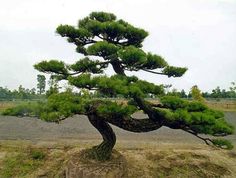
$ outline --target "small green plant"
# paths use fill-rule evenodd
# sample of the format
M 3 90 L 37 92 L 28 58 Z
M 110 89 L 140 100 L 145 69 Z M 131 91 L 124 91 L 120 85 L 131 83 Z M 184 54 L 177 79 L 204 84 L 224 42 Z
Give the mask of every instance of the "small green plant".
M 32 150 L 30 154 L 32 158 L 32 159 L 37 160 L 43 160 L 44 159 L 46 155 L 43 151 L 39 150 Z

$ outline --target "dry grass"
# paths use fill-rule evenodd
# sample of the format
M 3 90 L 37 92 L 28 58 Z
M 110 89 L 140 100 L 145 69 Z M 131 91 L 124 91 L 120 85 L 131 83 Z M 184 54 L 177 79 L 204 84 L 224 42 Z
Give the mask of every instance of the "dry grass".
M 131 152 L 124 152 L 125 156 L 128 157 L 129 170 L 128 171 L 130 178 L 133 177 L 150 178 L 154 177 L 156 178 L 160 177 L 171 178 L 173 177 L 178 178 L 191 177 L 195 178 L 227 177 L 235 177 L 236 175 L 234 171 L 236 166 L 232 163 L 236 160 L 231 159 L 233 158 L 227 157 L 232 160 L 227 162 L 221 161 L 221 156 L 217 155 L 218 156 L 211 156 L 210 151 L 202 150 L 195 151 L 191 150 L 177 150 L 179 151 L 174 150 L 163 151 L 165 150 L 144 150 L 139 153 Z
M 158 145 L 154 146 L 148 145 L 142 145 L 138 148 L 134 147 L 127 148 L 118 143 L 117 149 L 127 160 L 128 177 L 132 178 L 136 177 L 145 178 L 171 177 L 180 178 L 188 177 L 199 178 L 206 177 L 204 178 L 219 177 L 236 177 L 236 151 L 225 151 L 205 146 L 199 145 L 195 147 L 192 145 L 185 145 L 184 147 L 173 143 L 166 145 Z M 12 141 L 0 142 L 0 177 L 6 177 L 6 172 L 15 172 L 8 177 L 35 177 L 40 176 L 51 177 L 62 176 L 64 166 L 66 165 L 68 160 L 71 156 L 85 148 L 87 148 L 94 144 L 94 142 L 78 143 L 69 144 L 45 142 L 41 143 L 33 144 L 29 142 Z M 43 152 L 46 156 L 37 161 L 25 170 L 26 163 L 31 163 L 36 161 L 32 159 L 32 150 Z M 24 157 L 17 160 L 17 164 L 6 164 L 6 160 L 17 158 L 17 155 L 24 155 Z
M 206 103 L 210 108 L 224 111 L 236 111 L 236 101 L 207 101 Z
M 8 102 L 1 102 L 0 100 L 0 113 L 6 109 L 10 108 L 15 106 L 16 103 L 10 101 Z

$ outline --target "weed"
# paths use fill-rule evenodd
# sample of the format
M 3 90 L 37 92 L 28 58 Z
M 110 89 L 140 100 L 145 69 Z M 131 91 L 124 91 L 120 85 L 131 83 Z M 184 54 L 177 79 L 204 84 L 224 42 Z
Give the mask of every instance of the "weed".
M 45 156 L 46 156 L 44 152 L 40 150 L 32 150 L 30 154 L 32 158 L 33 159 L 37 160 L 41 160 L 45 158 Z

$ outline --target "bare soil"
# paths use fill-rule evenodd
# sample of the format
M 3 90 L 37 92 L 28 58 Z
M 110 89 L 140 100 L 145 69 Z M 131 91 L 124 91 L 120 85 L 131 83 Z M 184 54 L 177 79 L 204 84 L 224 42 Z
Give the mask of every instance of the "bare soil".
M 96 140 L 101 138 L 99 133 L 97 131 L 89 122 L 86 116 L 82 115 L 77 115 L 73 117 L 67 119 L 63 121 L 59 124 L 45 122 L 36 118 L 23 117 L 1 116 L 0 114 L 0 140 L 28 140 L 36 142 L 39 141 L 51 141 L 60 139 L 69 141 L 78 140 Z M 133 141 L 144 142 L 167 143 L 171 142 L 172 143 L 195 143 L 199 144 L 203 142 L 188 133 L 181 130 L 175 130 L 164 127 L 157 130 L 146 133 L 135 133 L 129 132 L 113 126 L 115 132 L 117 136 L 117 141 Z M 236 112 L 226 112 L 225 115 L 226 119 L 236 127 Z M 234 143 L 236 143 L 236 134 L 226 137 Z M 144 117 L 144 114 L 140 113 L 136 113 L 135 116 L 136 118 L 140 118 Z

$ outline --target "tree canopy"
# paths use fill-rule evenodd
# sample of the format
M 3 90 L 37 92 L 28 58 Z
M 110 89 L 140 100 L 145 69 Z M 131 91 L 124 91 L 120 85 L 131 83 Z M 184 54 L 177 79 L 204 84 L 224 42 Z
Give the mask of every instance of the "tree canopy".
M 103 138 L 103 142 L 99 145 L 93 148 L 92 155 L 101 160 L 108 159 L 115 144 L 116 137 L 109 124 L 115 125 L 123 129 L 133 132 L 146 132 L 158 129 L 163 126 L 166 126 L 173 129 L 181 129 L 203 140 L 208 144 L 212 144 L 224 148 L 232 147 L 229 142 L 222 140 L 214 140 L 198 134 L 207 134 L 217 136 L 224 136 L 233 133 L 233 127 L 224 120 L 224 116 L 222 112 L 212 110 L 200 102 L 195 101 L 189 102 L 174 96 L 165 96 L 160 98 L 160 104 L 154 104 L 149 102 L 144 99 L 145 94 L 151 94 L 161 96 L 165 90 L 162 84 L 156 84 L 141 80 L 134 76 L 128 76 L 125 71 L 144 71 L 155 74 L 162 75 L 169 77 L 181 77 L 188 69 L 184 67 L 177 67 L 169 65 L 165 59 L 159 55 L 144 51 L 141 44 L 148 35 L 148 32 L 140 28 L 135 27 L 127 22 L 119 19 L 112 13 L 100 12 L 93 12 L 88 16 L 79 20 L 77 26 L 65 25 L 59 25 L 55 32 L 66 38 L 69 43 L 73 43 L 76 47 L 77 52 L 84 55 L 84 58 L 77 60 L 72 64 L 68 64 L 59 59 L 45 60 L 34 65 L 38 71 L 50 74 L 58 80 L 66 80 L 72 85 L 80 89 L 84 89 L 98 91 L 105 95 L 110 96 L 116 94 L 121 94 L 129 101 L 125 104 L 109 100 L 94 99 L 89 96 L 78 96 L 77 94 L 69 92 L 59 93 L 49 96 L 48 101 L 45 107 L 37 116 L 47 121 L 58 122 L 74 114 L 83 114 L 87 115 L 90 122 L 101 134 Z M 132 114 L 137 111 L 143 111 L 147 116 L 142 119 L 137 119 Z M 115 74 L 110 77 L 104 74 L 109 65 L 114 69 Z

